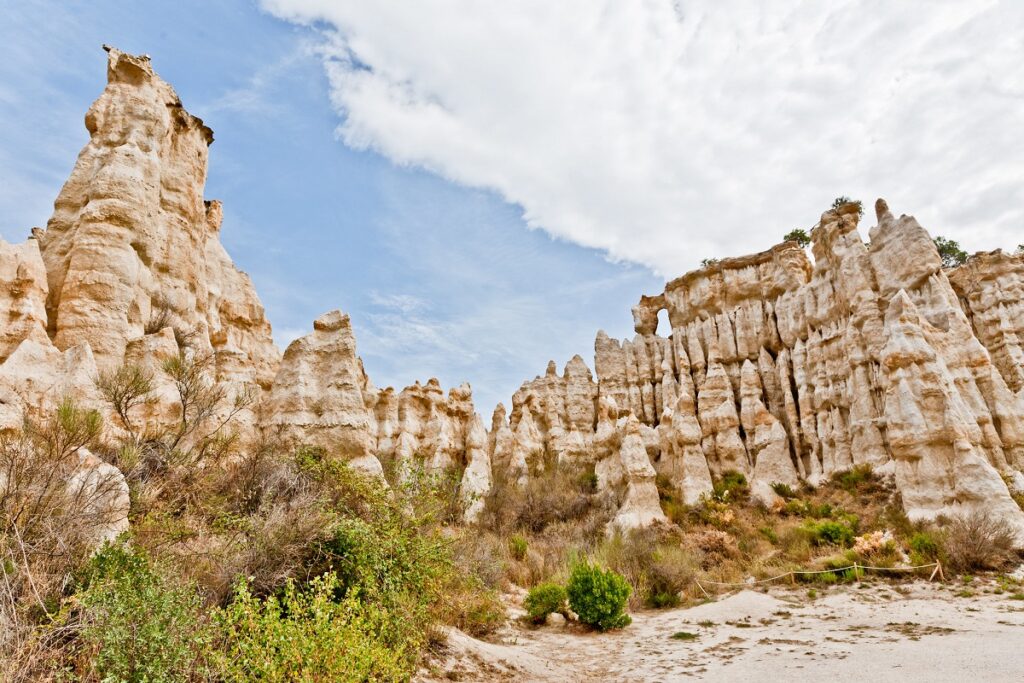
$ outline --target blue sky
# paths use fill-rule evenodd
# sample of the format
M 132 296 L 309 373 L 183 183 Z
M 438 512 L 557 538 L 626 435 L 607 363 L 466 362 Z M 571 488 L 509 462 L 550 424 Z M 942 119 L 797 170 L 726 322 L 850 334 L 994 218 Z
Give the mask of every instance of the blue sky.
M 1024 240 L 1024 2 L 939 0 L 644 0 L 415 0 L 279 0 L 35 2 L 0 0 L 0 170 L 0 236 L 17 241 L 48 218 L 52 202 L 86 139 L 82 115 L 105 84 L 103 43 L 152 56 L 155 69 L 177 89 L 186 107 L 215 129 L 207 196 L 225 201 L 224 243 L 239 266 L 252 275 L 281 343 L 307 331 L 317 314 L 338 306 L 352 314 L 361 354 L 376 385 L 402 385 L 435 375 L 447 386 L 470 380 L 483 415 L 554 358 L 560 365 L 577 352 L 590 362 L 597 328 L 617 337 L 632 335 L 630 305 L 705 259 L 768 249 L 793 227 L 810 228 L 838 194 L 871 203 L 882 195 L 896 213 L 914 214 L 933 234 L 956 239 L 969 251 L 1014 247 Z
M 580 247 L 525 226 L 521 210 L 490 191 L 462 187 L 425 170 L 394 164 L 374 152 L 353 150 L 336 137 L 339 116 L 330 103 L 328 82 L 308 31 L 274 18 L 246 1 L 137 3 L 130 14 L 124 2 L 103 1 L 83 3 L 4 3 L 0 34 L 7 53 L 0 66 L 0 163 L 5 181 L 0 192 L 0 237 L 20 242 L 34 225 L 45 226 L 55 197 L 87 138 L 82 117 L 105 83 L 105 42 L 130 52 L 151 54 L 155 69 L 175 87 L 187 108 L 215 130 L 206 195 L 225 201 L 224 242 L 237 265 L 251 274 L 280 343 L 309 330 L 315 316 L 338 306 L 352 315 L 359 351 L 375 384 L 401 386 L 437 375 L 446 387 L 469 380 L 485 418 L 498 400 L 507 402 L 522 381 L 542 372 L 549 358 L 562 364 L 578 351 L 591 364 L 594 333 L 600 326 L 617 335 L 632 334 L 629 308 L 643 292 L 658 291 L 663 280 L 643 266 L 611 263 L 601 251 Z

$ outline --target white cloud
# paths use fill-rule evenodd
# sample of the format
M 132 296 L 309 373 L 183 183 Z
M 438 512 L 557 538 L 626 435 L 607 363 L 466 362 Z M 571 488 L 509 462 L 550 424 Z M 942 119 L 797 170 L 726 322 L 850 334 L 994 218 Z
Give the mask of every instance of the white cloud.
M 647 265 L 670 277 L 695 265 L 702 257 L 741 253 L 770 246 L 791 228 L 810 226 L 835 195 L 846 194 L 870 202 L 882 194 L 897 212 L 913 213 L 934 232 L 957 238 L 969 249 L 1016 245 L 1024 216 L 1024 137 L 1019 133 L 1024 114 L 1024 3 L 865 0 L 840 3 L 652 0 L 633 2 L 585 0 L 494 2 L 447 0 L 360 3 L 331 0 L 264 0 L 264 7 L 279 17 L 317 27 L 334 103 L 344 118 L 339 131 L 347 145 L 377 150 L 398 163 L 423 166 L 459 183 L 494 189 L 523 208 L 528 222 L 557 236 Z

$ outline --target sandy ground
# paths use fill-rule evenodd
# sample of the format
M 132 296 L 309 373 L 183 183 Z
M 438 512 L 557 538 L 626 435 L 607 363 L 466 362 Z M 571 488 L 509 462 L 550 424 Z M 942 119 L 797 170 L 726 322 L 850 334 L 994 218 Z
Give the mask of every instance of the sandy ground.
M 484 642 L 452 630 L 447 651 L 422 674 L 420 681 L 674 681 L 691 679 L 733 681 L 876 681 L 983 682 L 1024 680 L 1024 600 L 1011 599 L 1013 591 L 995 595 L 996 582 L 976 580 L 965 595 L 963 583 L 891 585 L 883 582 L 817 589 L 817 598 L 810 598 L 806 589 L 773 588 L 767 593 L 745 590 L 693 608 L 633 613 L 633 625 L 622 631 L 604 634 L 588 632 L 571 623 L 532 628 L 515 621 L 493 642 Z M 689 641 L 671 637 L 679 631 L 697 636 Z M 512 605 L 513 615 L 523 613 Z

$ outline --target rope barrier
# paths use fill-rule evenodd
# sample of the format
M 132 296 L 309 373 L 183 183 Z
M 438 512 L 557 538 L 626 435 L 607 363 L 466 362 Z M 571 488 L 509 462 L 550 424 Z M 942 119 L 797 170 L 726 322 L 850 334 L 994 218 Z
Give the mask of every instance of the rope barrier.
M 772 582 L 782 578 L 800 575 L 815 575 L 831 573 L 840 573 L 853 569 L 855 573 L 859 570 L 892 571 L 913 571 L 933 567 L 935 568 L 928 581 L 933 580 L 937 573 L 945 581 L 940 562 L 936 562 L 928 564 L 904 567 L 880 567 L 855 563 L 849 566 L 822 570 L 795 570 L 764 579 L 758 580 L 752 580 L 740 583 L 733 583 L 704 580 L 704 583 L 720 586 L 737 587 L 743 587 Z M 699 581 L 694 581 L 707 598 L 711 598 Z

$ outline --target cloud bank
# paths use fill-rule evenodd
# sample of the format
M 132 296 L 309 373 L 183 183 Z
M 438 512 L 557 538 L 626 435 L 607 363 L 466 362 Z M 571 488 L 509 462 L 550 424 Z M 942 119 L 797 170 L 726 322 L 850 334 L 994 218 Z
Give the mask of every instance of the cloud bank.
M 338 130 L 346 145 L 378 151 L 397 163 L 424 167 L 458 183 L 495 190 L 522 208 L 528 225 L 673 277 L 704 258 L 767 248 L 793 227 L 809 227 L 837 194 L 871 201 L 883 194 L 897 212 L 915 213 L 932 232 L 958 238 L 968 249 L 1016 246 L 1024 219 L 1024 39 L 1024 3 L 851 1 L 844 3 L 650 0 L 641 2 L 520 0 L 514 3 L 443 0 L 361 3 L 326 0 L 265 0 L 264 8 L 279 17 L 312 27 L 322 35 L 321 53 L 342 122 Z

